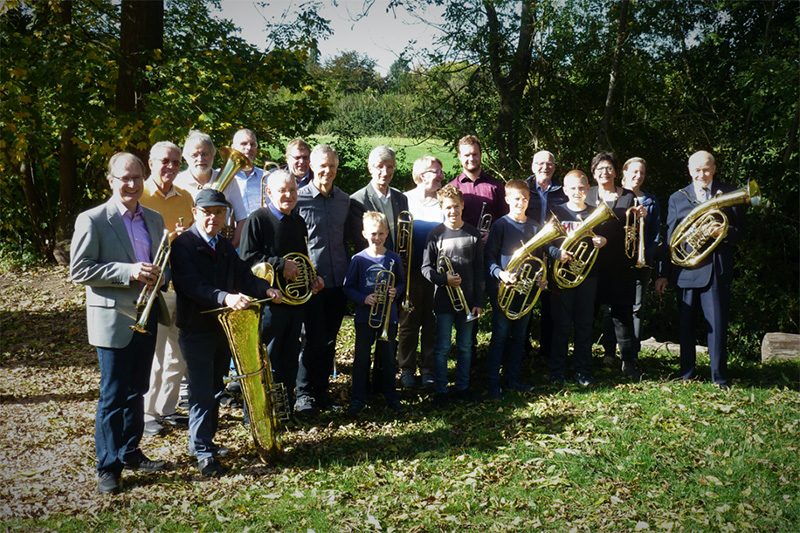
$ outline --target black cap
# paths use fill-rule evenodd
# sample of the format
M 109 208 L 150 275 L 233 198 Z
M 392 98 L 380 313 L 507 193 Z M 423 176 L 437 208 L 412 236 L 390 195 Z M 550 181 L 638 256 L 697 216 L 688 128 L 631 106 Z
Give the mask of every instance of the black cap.
M 199 192 L 195 198 L 195 207 L 211 207 L 215 206 L 228 207 L 228 204 L 223 193 L 215 189 L 206 188 L 199 191 Z

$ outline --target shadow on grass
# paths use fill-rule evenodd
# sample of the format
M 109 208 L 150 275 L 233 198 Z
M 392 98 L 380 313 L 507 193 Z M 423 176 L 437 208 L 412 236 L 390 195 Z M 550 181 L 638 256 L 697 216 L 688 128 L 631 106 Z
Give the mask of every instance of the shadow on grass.
M 64 310 L 52 311 L 0 311 L 0 322 L 2 329 L 2 336 L 0 342 L 1 363 L 3 367 L 40 367 L 51 368 L 73 366 L 97 366 L 97 351 L 88 344 L 85 313 L 85 309 L 73 306 Z
M 99 397 L 99 392 L 96 388 L 85 392 L 64 394 L 66 393 L 48 393 L 37 395 L 21 397 L 17 397 L 13 395 L 6 394 L 0 395 L 0 404 L 9 404 L 26 405 L 41 404 L 53 402 L 62 403 L 67 403 L 91 401 L 96 401 Z

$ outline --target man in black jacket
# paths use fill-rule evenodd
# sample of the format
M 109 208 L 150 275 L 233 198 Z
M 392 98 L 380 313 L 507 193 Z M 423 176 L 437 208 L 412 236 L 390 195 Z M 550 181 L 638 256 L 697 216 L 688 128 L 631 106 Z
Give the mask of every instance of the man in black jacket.
M 203 476 L 215 476 L 224 474 L 225 470 L 216 460 L 220 450 L 213 442 L 218 422 L 218 395 L 223 391 L 223 377 L 228 371 L 231 355 L 229 345 L 221 325 L 213 313 L 201 313 L 207 310 L 229 307 L 237 311 L 249 307 L 252 297 L 261 298 L 266 296 L 280 302 L 280 292 L 270 287 L 268 282 L 253 275 L 246 263 L 240 259 L 230 241 L 218 234 L 225 222 L 228 205 L 222 192 L 211 189 L 203 189 L 196 196 L 193 211 L 195 223 L 190 229 L 176 238 L 172 245 L 171 261 L 177 298 L 177 325 L 179 329 L 179 344 L 186 360 L 190 394 L 189 399 L 189 452 L 197 457 L 199 470 Z

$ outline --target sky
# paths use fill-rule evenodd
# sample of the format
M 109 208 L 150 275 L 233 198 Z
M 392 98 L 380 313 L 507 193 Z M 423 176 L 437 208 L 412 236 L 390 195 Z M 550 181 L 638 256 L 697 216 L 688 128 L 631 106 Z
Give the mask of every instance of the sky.
M 322 17 L 329 20 L 334 35 L 319 44 L 323 60 L 336 56 L 341 52 L 355 50 L 377 61 L 376 71 L 385 76 L 390 67 L 407 45 L 414 41 L 415 49 L 424 49 L 431 45 L 437 34 L 434 27 L 410 16 L 403 8 L 387 12 L 388 0 L 321 0 L 324 7 L 320 12 Z M 305 0 L 272 0 L 266 8 L 258 7 L 259 2 L 248 0 L 221 0 L 222 13 L 218 17 L 229 19 L 242 30 L 241 37 L 262 49 L 266 35 L 263 30 L 265 21 L 272 18 L 279 19 L 287 9 L 293 10 Z M 359 19 L 358 15 L 363 12 L 365 4 L 371 4 L 368 16 Z M 440 12 L 429 11 L 427 15 L 441 21 Z

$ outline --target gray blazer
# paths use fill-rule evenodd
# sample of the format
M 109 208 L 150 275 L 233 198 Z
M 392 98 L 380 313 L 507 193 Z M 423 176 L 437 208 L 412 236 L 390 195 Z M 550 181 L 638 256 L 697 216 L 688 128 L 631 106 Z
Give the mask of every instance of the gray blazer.
M 396 223 L 399 212 L 408 210 L 408 199 L 401 191 L 390 187 L 390 200 L 392 208 L 390 212 L 383 203 L 372 185 L 368 185 L 351 195 L 351 215 L 358 230 L 354 232 L 354 244 L 357 252 L 366 248 L 368 244 L 361 234 L 363 227 L 362 218 L 365 211 L 376 211 L 386 215 L 389 226 L 389 234 L 385 244 L 386 248 L 395 252 L 396 232 Z
M 136 261 L 134 250 L 121 216 L 111 199 L 106 203 L 81 213 L 76 220 L 71 249 L 70 273 L 72 281 L 86 286 L 86 301 L 89 344 L 106 348 L 123 348 L 129 344 L 134 332 L 129 328 L 136 322 L 137 314 L 135 304 L 141 289 L 140 282 L 131 283 L 130 277 L 132 266 Z M 163 218 L 158 212 L 143 207 L 144 220 L 151 239 L 151 257 L 155 257 L 165 229 Z M 170 318 L 160 291 L 158 297 L 161 320 Z

